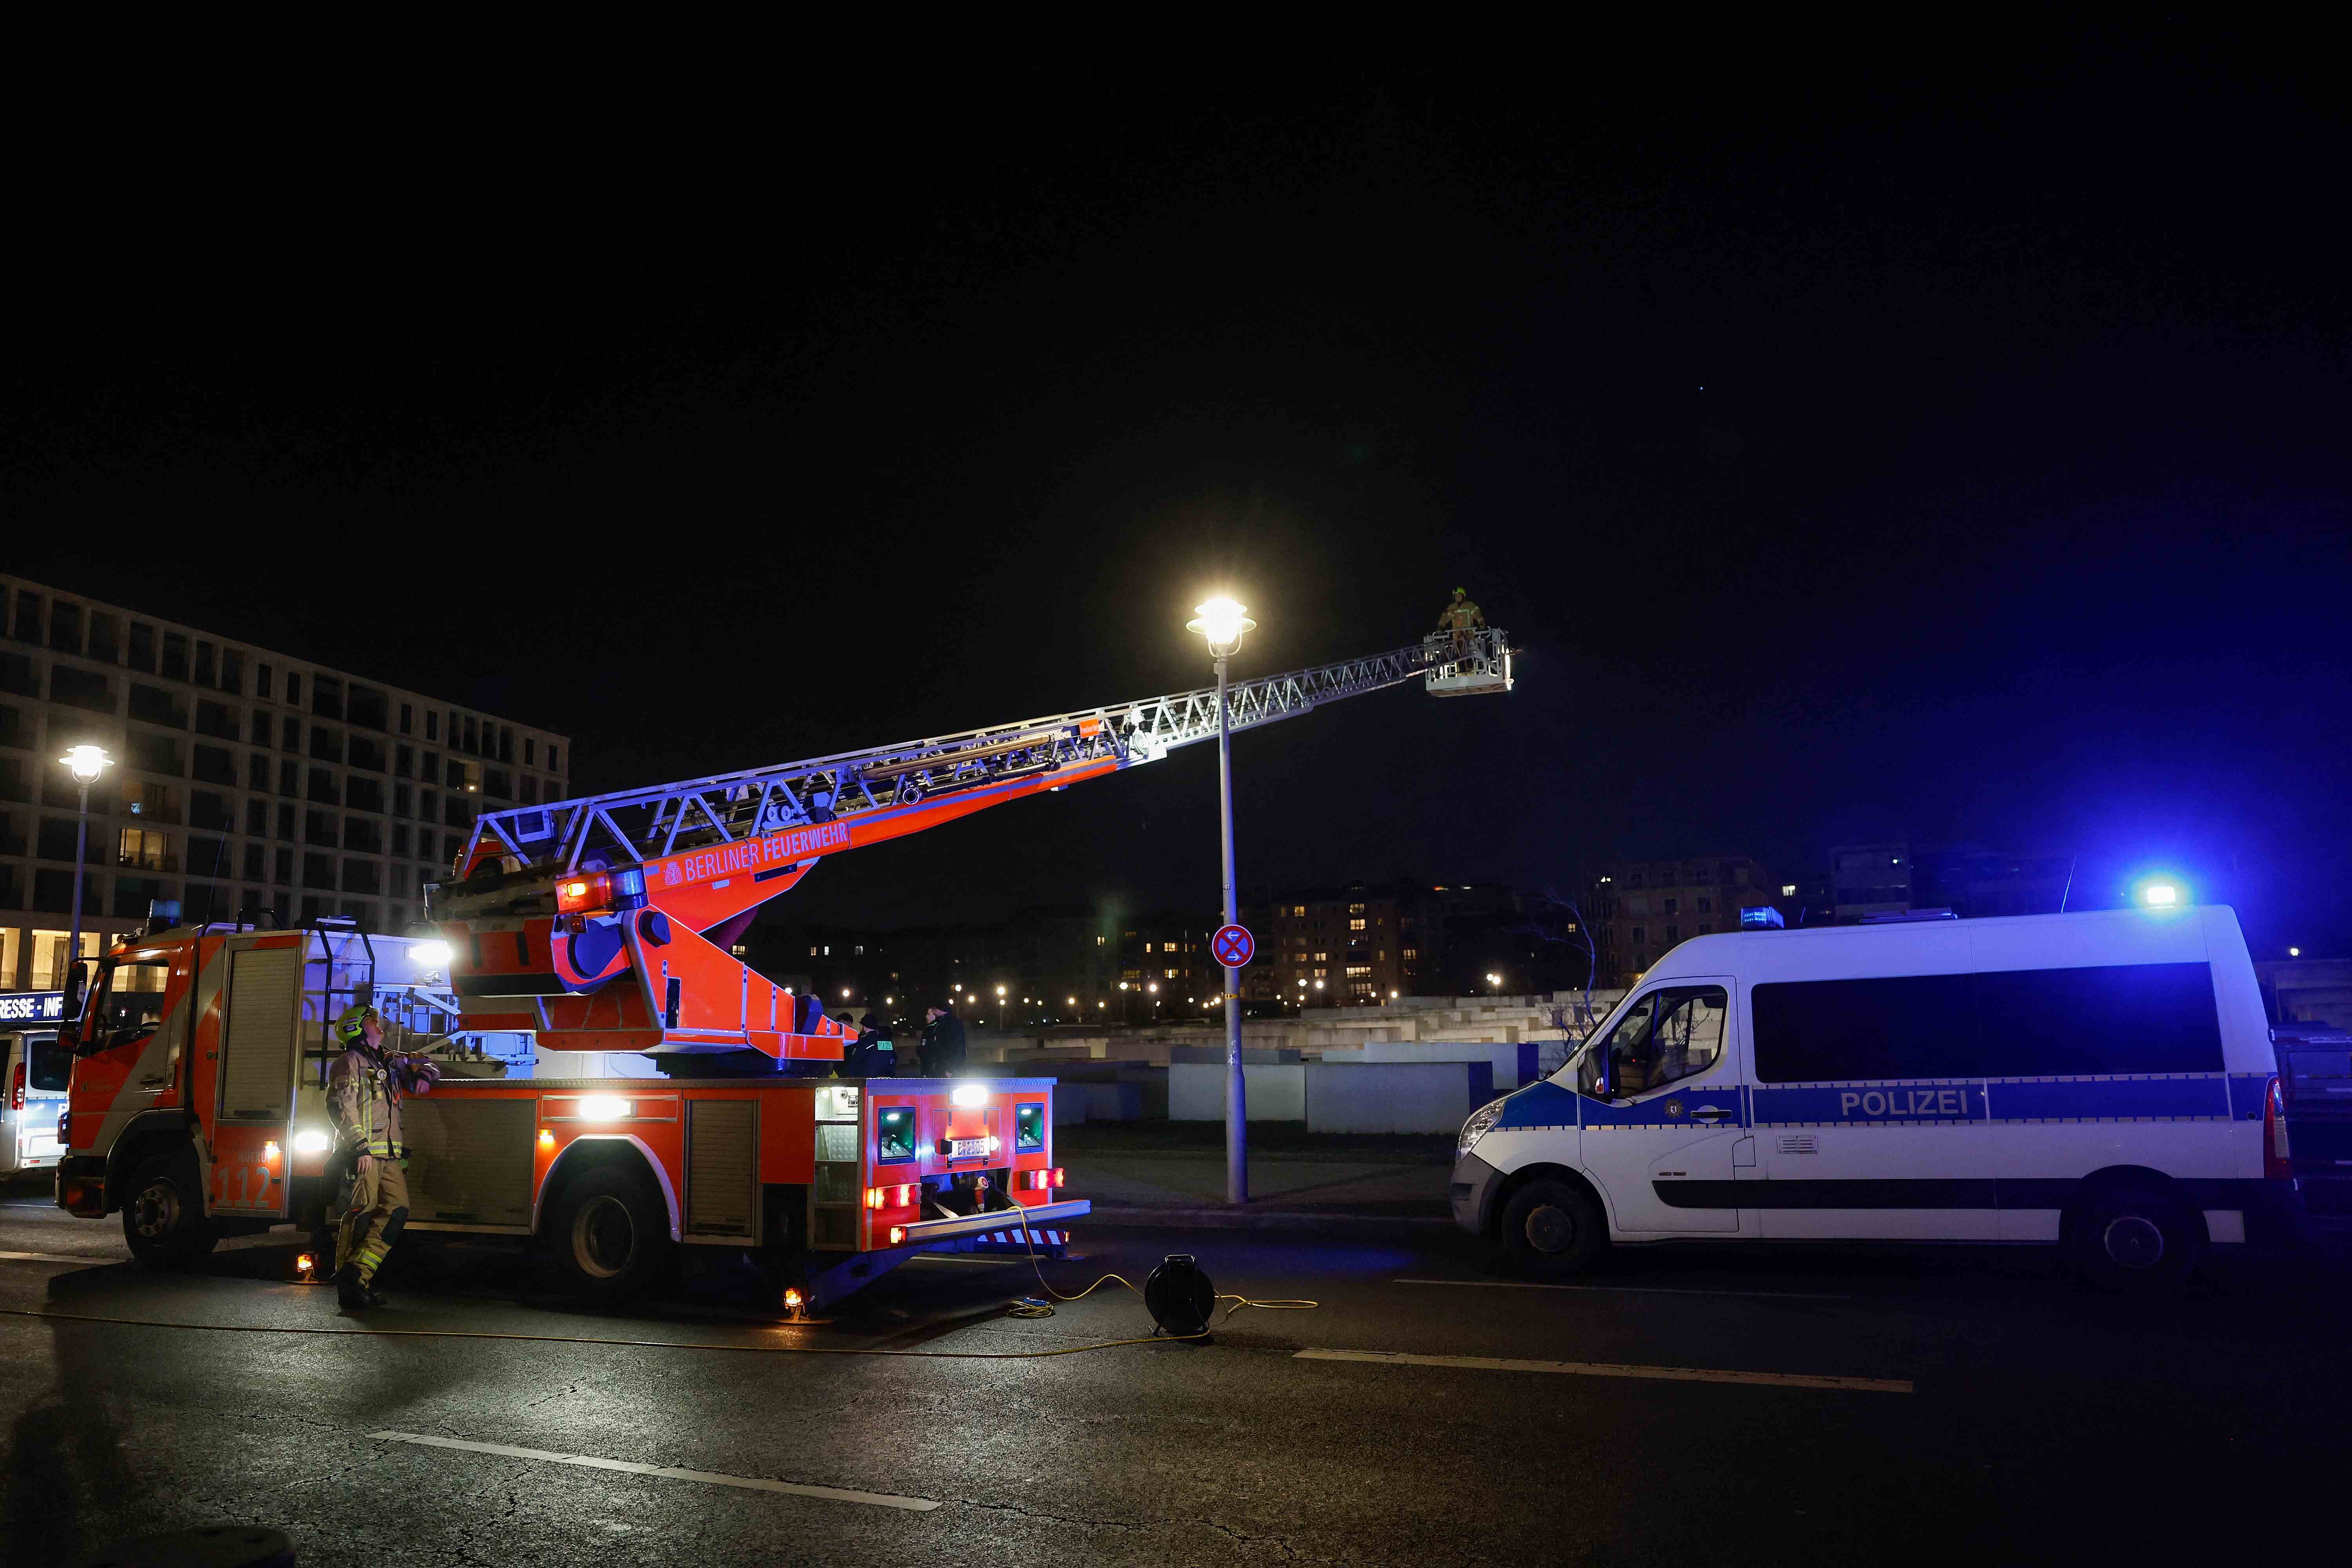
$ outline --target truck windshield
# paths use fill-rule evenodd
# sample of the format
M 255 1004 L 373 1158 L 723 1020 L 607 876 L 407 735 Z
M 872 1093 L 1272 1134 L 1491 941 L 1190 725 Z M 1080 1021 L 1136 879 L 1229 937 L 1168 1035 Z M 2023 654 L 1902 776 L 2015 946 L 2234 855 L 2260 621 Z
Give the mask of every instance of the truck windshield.
M 89 1026 L 85 1032 L 94 1049 L 107 1049 L 151 1036 L 160 1023 L 169 970 L 168 960 L 125 960 L 106 965 L 89 1016 Z

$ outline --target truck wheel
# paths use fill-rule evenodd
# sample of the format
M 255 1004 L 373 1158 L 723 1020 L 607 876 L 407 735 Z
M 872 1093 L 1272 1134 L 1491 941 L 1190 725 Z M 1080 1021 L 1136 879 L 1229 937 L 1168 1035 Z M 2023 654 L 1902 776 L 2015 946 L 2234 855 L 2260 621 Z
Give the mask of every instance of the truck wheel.
M 2194 1217 L 2169 1195 L 2147 1186 L 2119 1186 L 2092 1193 L 2070 1217 L 2069 1237 L 2077 1265 L 2095 1287 L 2113 1291 L 2155 1292 L 2179 1288 L 2198 1262 L 2202 1238 Z
M 550 1228 L 558 1267 L 572 1292 L 598 1300 L 622 1300 L 642 1294 L 658 1281 L 672 1251 L 666 1206 L 641 1174 L 622 1169 L 606 1168 L 590 1171 L 571 1185 L 558 1205 Z
M 166 1269 L 184 1267 L 213 1250 L 218 1236 L 203 1213 L 202 1196 L 194 1161 L 186 1153 L 152 1156 L 135 1167 L 123 1190 L 122 1219 L 126 1242 L 136 1259 L 149 1268 Z
M 1591 1265 L 1606 1245 L 1606 1222 L 1596 1201 L 1581 1188 L 1563 1180 L 1537 1180 L 1513 1193 L 1502 1217 L 1502 1236 L 1513 1258 L 1523 1273 L 1556 1279 L 1580 1272 Z

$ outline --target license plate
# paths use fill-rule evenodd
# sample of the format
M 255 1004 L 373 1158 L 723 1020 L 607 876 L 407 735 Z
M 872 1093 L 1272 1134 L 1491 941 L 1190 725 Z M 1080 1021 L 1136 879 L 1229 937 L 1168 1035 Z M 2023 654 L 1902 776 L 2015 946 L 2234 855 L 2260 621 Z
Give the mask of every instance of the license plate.
M 986 1152 L 986 1140 L 982 1138 L 971 1139 L 957 1139 L 948 1141 L 948 1157 L 951 1160 L 985 1156 Z

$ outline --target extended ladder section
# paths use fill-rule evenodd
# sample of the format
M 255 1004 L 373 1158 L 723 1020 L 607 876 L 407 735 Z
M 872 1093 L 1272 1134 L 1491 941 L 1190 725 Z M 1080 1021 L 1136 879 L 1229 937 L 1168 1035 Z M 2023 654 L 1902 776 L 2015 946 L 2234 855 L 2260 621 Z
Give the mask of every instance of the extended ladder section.
M 823 857 L 911 834 L 992 806 L 1142 764 L 1219 733 L 1218 694 L 1213 687 L 758 769 L 481 815 L 455 868 L 462 880 L 431 889 L 432 906 L 453 946 L 452 974 L 469 1030 L 533 1030 L 546 1048 L 667 1052 L 754 1049 L 779 1058 L 841 1059 L 844 1031 L 813 1005 L 754 973 L 727 951 L 761 905 L 793 888 Z M 1505 632 L 1483 627 L 1363 658 L 1227 685 L 1227 726 L 1236 732 L 1305 713 L 1325 703 L 1420 679 L 1436 696 L 1508 691 L 1510 650 Z
M 480 815 L 460 859 L 464 868 L 498 858 L 508 871 L 539 868 L 569 875 L 599 859 L 606 866 L 653 863 L 668 856 L 767 834 L 908 813 L 939 797 L 1074 769 L 1087 776 L 1161 758 L 1175 748 L 1214 738 L 1218 731 L 1216 689 L 1213 687 L 764 768 Z M 1504 632 L 1486 627 L 1462 635 L 1436 634 L 1412 647 L 1228 685 L 1231 730 L 1237 731 L 1302 714 L 1321 704 L 1423 678 L 1433 695 L 1508 690 L 1510 650 Z

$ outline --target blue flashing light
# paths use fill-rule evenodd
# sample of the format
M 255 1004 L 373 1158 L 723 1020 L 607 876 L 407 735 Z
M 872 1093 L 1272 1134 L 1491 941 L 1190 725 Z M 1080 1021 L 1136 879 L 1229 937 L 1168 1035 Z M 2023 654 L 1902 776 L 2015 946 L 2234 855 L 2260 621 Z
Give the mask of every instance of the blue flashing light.
M 1785 929 L 1785 921 L 1780 910 L 1769 905 L 1742 907 L 1739 911 L 1739 923 L 1742 929 Z

